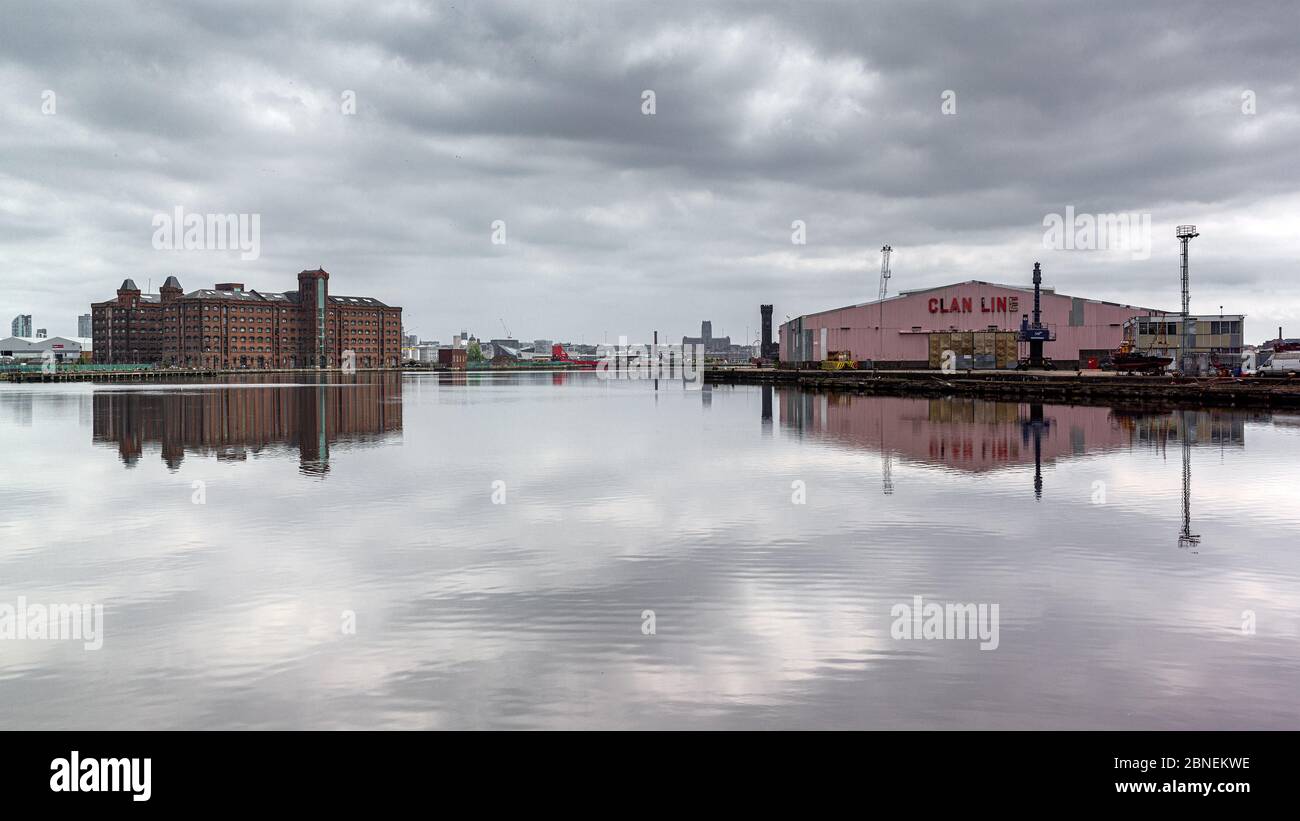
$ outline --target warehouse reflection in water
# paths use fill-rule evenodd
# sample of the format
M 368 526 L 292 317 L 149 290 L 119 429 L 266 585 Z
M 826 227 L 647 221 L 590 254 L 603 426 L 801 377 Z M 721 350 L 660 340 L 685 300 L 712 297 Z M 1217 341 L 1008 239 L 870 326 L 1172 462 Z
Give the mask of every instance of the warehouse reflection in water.
M 0 482 L 0 529 L 9 539 L 4 573 L 12 591 L 105 602 L 105 647 L 91 659 L 48 642 L 28 642 L 0 655 L 1 728 L 87 724 L 90 728 L 697 728 L 1160 729 L 1300 726 L 1300 642 L 1289 626 L 1300 578 L 1299 529 L 1291 496 L 1300 415 L 1204 411 L 1158 412 L 971 401 L 827 396 L 743 385 L 697 390 L 673 381 L 604 380 L 592 373 L 470 373 L 403 373 L 401 384 L 318 384 L 295 373 L 279 384 L 36 385 L 0 387 L 0 445 L 11 482 Z M 996 653 L 959 641 L 900 644 L 891 636 L 891 608 L 920 594 L 928 601 L 999 603 L 1002 624 Z M 1184 517 L 1180 450 L 1191 445 L 1189 515 Z M 357 634 L 340 631 L 342 611 L 356 613 Z M 644 609 L 657 613 L 657 634 L 642 633 Z M 494 502 L 496 480 L 509 483 L 509 504 Z M 1258 615 L 1258 633 L 1242 633 L 1244 611 Z M 1042 500 L 1034 498 L 1035 463 L 1041 464 Z M 1090 494 L 1098 481 L 1109 489 L 1102 505 Z M 812 491 L 795 503 L 796 479 Z
M 402 380 L 398 374 L 368 374 L 324 380 L 314 384 L 207 385 L 191 390 L 104 390 L 93 394 L 93 442 L 116 447 L 125 466 L 134 467 L 146 450 L 156 446 L 169 469 L 177 470 L 187 454 L 213 457 L 222 461 L 242 461 L 266 451 L 297 448 L 301 474 L 322 476 L 328 472 L 332 445 L 369 446 L 399 440 L 402 427 Z
M 953 397 L 932 399 L 858 396 L 776 389 L 782 428 L 892 455 L 912 462 L 977 473 L 1013 466 L 1047 462 L 1099 452 L 1137 447 L 1164 447 L 1187 439 L 1193 446 L 1244 447 L 1247 421 L 1269 421 L 1269 414 L 1220 410 L 1145 412 L 1111 408 L 1002 402 Z M 770 422 L 772 400 L 765 395 L 762 405 L 765 422 Z
M 782 428 L 874 451 L 882 456 L 882 493 L 894 492 L 893 459 L 975 474 L 1033 464 L 1033 492 L 1040 500 L 1044 492 L 1043 466 L 1062 460 L 1119 449 L 1150 448 L 1167 455 L 1170 445 L 1177 446 L 1182 458 L 1182 526 L 1177 545 L 1195 552 L 1200 537 L 1193 532 L 1191 451 L 1195 447 L 1244 448 L 1246 423 L 1271 421 L 1269 413 L 1212 409 L 1153 411 L 1081 406 L 996 402 L 971 398 L 923 399 L 823 394 L 777 389 Z M 772 387 L 763 391 L 762 416 L 765 430 L 772 424 Z

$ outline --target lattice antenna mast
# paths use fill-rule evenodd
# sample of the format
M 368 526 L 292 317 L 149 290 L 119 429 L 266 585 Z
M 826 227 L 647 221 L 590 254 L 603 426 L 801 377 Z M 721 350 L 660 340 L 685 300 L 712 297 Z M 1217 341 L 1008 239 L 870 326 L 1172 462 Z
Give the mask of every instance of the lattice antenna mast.
M 892 247 L 887 244 L 881 248 L 882 260 L 878 299 L 883 300 L 887 297 L 888 283 L 891 276 L 890 262 L 890 258 L 892 251 Z

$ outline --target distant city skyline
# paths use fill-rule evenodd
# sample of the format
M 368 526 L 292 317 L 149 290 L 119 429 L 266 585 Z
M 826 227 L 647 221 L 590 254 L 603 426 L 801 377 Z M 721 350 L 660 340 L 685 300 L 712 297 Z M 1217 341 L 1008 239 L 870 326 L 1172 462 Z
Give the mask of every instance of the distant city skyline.
M 77 316 L 76 321 L 68 324 L 75 327 L 75 333 L 70 330 L 64 333 L 60 324 L 36 328 L 32 314 L 19 314 L 12 319 L 10 325 L 10 336 L 33 338 L 42 332 L 47 336 L 59 336 L 67 338 L 82 338 L 89 339 L 91 335 L 91 316 L 88 312 Z M 55 329 L 50 332 L 49 328 Z

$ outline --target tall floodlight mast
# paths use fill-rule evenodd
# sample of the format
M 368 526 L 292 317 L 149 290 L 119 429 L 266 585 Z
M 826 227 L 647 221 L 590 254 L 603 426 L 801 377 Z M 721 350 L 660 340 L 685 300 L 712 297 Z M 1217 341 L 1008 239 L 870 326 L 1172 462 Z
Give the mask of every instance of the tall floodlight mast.
M 1194 344 L 1194 329 L 1190 327 L 1189 318 L 1190 298 L 1188 260 L 1189 241 L 1199 235 L 1194 225 L 1179 225 L 1176 230 L 1176 235 L 1181 244 L 1181 335 L 1179 371 L 1186 374 L 1192 361 L 1191 350 Z
M 882 300 L 886 298 L 888 287 L 888 282 L 891 276 L 890 263 L 890 256 L 892 252 L 892 247 L 887 244 L 881 248 L 882 260 L 878 299 Z
M 879 322 L 878 326 L 879 338 L 879 345 L 877 353 L 872 359 L 872 369 L 875 369 L 875 361 L 884 356 L 884 346 L 883 303 L 888 293 L 888 282 L 891 276 L 890 259 L 892 252 L 892 245 L 886 244 L 881 248 L 882 260 L 878 300 Z

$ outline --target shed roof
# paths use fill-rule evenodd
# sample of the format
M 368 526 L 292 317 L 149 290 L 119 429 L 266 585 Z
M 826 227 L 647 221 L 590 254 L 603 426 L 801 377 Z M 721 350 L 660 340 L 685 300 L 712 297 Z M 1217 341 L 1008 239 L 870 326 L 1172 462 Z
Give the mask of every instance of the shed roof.
M 883 300 L 873 300 L 861 303 L 822 310 L 802 315 L 807 318 L 829 313 L 880 304 L 936 291 L 965 286 L 987 286 L 1033 294 L 1033 285 L 1016 285 L 971 279 L 964 281 L 902 291 L 891 297 L 887 297 Z M 1057 293 L 1053 287 L 1041 286 L 1041 292 L 1045 295 L 1073 299 L 1083 299 L 1088 302 L 1128 308 L 1138 311 L 1160 311 L 1156 309 L 1103 300 L 1078 297 Z

